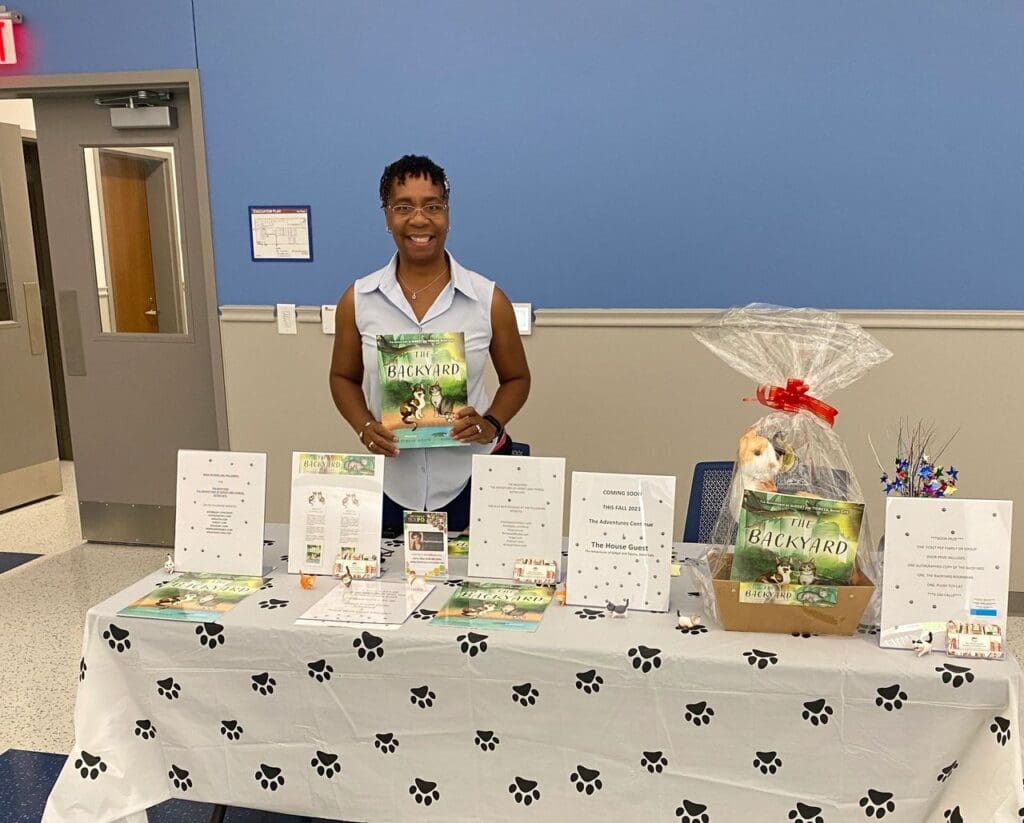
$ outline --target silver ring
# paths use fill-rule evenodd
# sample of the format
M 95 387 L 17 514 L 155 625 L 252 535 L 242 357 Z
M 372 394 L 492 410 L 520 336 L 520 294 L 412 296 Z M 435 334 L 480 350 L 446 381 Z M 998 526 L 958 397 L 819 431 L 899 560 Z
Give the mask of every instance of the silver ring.
M 476 427 L 478 434 L 482 433 L 482 429 L 480 425 L 476 423 Z

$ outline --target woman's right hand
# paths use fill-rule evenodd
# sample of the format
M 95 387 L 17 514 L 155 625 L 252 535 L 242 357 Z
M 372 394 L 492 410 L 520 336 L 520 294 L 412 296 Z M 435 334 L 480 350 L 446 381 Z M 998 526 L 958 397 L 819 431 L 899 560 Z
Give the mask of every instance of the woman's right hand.
M 391 430 L 375 419 L 367 422 L 359 432 L 360 439 L 369 452 L 393 457 L 399 454 L 397 446 L 398 438 Z

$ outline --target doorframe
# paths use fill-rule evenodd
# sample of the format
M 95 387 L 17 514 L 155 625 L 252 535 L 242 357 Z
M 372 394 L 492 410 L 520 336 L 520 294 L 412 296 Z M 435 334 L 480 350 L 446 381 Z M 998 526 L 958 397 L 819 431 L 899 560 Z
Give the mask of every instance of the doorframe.
M 200 228 L 200 246 L 203 265 L 203 287 L 205 291 L 218 444 L 220 449 L 229 449 L 229 435 L 226 407 L 226 398 L 212 234 L 212 223 L 200 80 L 198 69 L 171 69 L 151 71 L 0 76 L 0 98 L 29 98 L 47 95 L 66 95 L 81 92 L 100 92 L 105 89 L 143 88 L 151 86 L 187 88 L 191 117 Z

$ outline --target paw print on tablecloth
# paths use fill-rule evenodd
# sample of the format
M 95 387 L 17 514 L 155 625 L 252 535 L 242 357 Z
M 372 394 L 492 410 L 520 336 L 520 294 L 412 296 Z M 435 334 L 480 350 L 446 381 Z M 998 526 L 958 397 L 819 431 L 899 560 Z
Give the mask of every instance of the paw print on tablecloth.
M 341 772 L 341 766 L 338 755 L 317 750 L 314 757 L 310 761 L 311 766 L 319 776 L 329 779 L 331 779 Z
M 805 632 L 791 632 L 791 636 L 795 638 L 804 639 L 809 639 L 813 637 L 817 637 L 818 635 L 813 633 Z
M 588 768 L 578 763 L 576 768 L 570 776 L 570 783 L 575 787 L 578 792 L 587 794 L 589 796 L 602 789 L 604 783 L 599 779 L 600 771 Z
M 598 694 L 604 682 L 603 678 L 598 674 L 594 668 L 586 671 L 577 673 L 575 682 L 576 688 L 586 694 Z
M 321 683 L 330 681 L 334 670 L 332 666 L 327 663 L 325 659 L 321 659 L 307 664 L 307 673 L 309 677 Z
M 450 578 L 445 581 L 445 585 L 449 587 L 456 587 L 461 585 L 465 580 L 458 578 Z
M 459 644 L 459 648 L 461 652 L 471 657 L 474 657 L 487 651 L 487 635 L 471 632 L 459 635 L 456 638 Z
M 80 660 L 80 682 L 84 681 L 86 674 L 87 670 L 87 666 L 83 656 Z
M 898 683 L 885 687 L 879 687 L 876 691 L 878 695 L 875 700 L 876 706 L 883 708 L 887 711 L 901 710 L 908 698 L 907 694 L 903 691 Z
M 957 760 L 955 760 L 945 767 L 942 768 L 936 778 L 937 782 L 942 783 L 946 782 L 951 777 L 954 770 L 958 768 L 959 764 Z
M 707 811 L 707 805 L 684 799 L 681 806 L 677 807 L 675 811 L 680 823 L 710 823 L 710 817 Z
M 494 751 L 497 746 L 501 741 L 492 730 L 477 730 L 474 739 L 475 744 L 483 751 Z
M 859 624 L 856 632 L 861 635 L 876 636 L 880 633 L 880 626 L 877 624 Z
M 539 691 L 529 682 L 512 687 L 512 701 L 524 707 L 535 705 L 539 696 Z
M 285 784 L 285 780 L 281 767 L 276 767 L 261 763 L 259 769 L 255 772 L 254 777 L 256 781 L 264 790 L 275 791 Z
M 357 650 L 358 657 L 370 662 L 383 657 L 385 652 L 383 645 L 383 638 L 374 635 L 366 631 L 362 631 L 359 637 L 355 638 L 352 642 L 353 647 Z
M 172 764 L 167 776 L 177 791 L 185 792 L 192 788 L 193 783 L 190 777 L 190 772 L 177 766 Z
M 273 588 L 273 581 L 269 580 L 260 586 L 259 590 L 264 591 Z
M 237 720 L 221 720 L 220 733 L 230 741 L 238 741 L 244 732 L 243 727 L 239 724 Z
M 97 779 L 101 773 L 106 772 L 107 766 L 105 762 L 99 756 L 93 755 L 82 749 L 79 757 L 74 761 L 74 766 L 82 778 L 93 780 Z
M 660 668 L 662 662 L 660 656 L 661 650 L 643 645 L 639 645 L 628 650 L 628 657 L 630 658 L 633 668 L 637 669 L 646 674 L 656 668 Z
M 440 799 L 440 794 L 437 789 L 437 782 L 427 781 L 419 778 L 415 778 L 413 784 L 409 787 L 409 791 L 416 803 L 428 806 Z
M 708 632 L 708 628 L 701 624 L 690 626 L 684 626 L 676 625 L 675 629 L 684 635 L 700 635 Z
M 156 681 L 157 689 L 159 696 L 172 700 L 179 698 L 181 693 L 181 686 L 171 677 Z
M 592 621 L 602 619 L 606 617 L 606 610 L 591 608 L 580 608 L 575 611 L 575 615 L 581 620 Z
M 106 640 L 109 647 L 119 653 L 123 653 L 131 648 L 130 634 L 128 630 L 121 628 L 110 622 L 107 630 L 103 632 L 102 637 Z
M 289 555 L 285 554 L 280 556 L 280 561 L 283 562 L 287 562 L 289 559 Z
M 990 726 L 990 731 L 995 735 L 997 742 L 1004 747 L 1011 737 L 1010 725 L 1010 721 L 1006 718 L 999 716 L 994 716 L 993 722 Z
M 199 638 L 200 644 L 205 647 L 210 649 L 214 649 L 225 643 L 224 628 L 221 624 L 215 623 L 202 623 L 196 627 L 195 633 Z
M 376 733 L 374 743 L 375 747 L 384 754 L 393 754 L 399 746 L 399 739 L 392 733 Z
M 975 676 L 969 667 L 961 666 L 948 663 L 945 663 L 940 666 L 935 667 L 935 671 L 940 674 L 940 678 L 943 683 L 950 685 L 954 688 L 959 688 L 966 683 L 973 683 Z
M 824 698 L 819 698 L 811 701 L 804 702 L 801 717 L 813 726 L 825 725 L 829 723 L 829 719 L 834 713 L 833 708 L 828 704 Z
M 774 652 L 753 649 L 748 651 L 743 652 L 743 656 L 749 665 L 756 666 L 760 671 L 766 668 L 770 665 L 776 665 L 778 662 L 778 655 Z
M 273 694 L 277 684 L 275 679 L 266 672 L 262 673 L 251 676 L 251 686 L 254 691 L 261 695 L 266 696 Z
M 274 610 L 288 606 L 291 601 L 273 598 L 259 602 L 259 606 L 261 609 Z
M 697 703 L 685 705 L 685 719 L 689 722 L 698 727 L 710 724 L 711 720 L 715 713 L 714 709 L 709 706 L 706 701 L 701 701 Z
M 417 620 L 426 621 L 430 620 L 437 614 L 437 610 L 425 609 L 416 609 L 411 615 L 412 618 Z
M 541 795 L 539 790 L 537 781 L 517 776 L 509 786 L 509 791 L 516 803 L 529 806 L 534 802 L 539 800 Z
M 669 763 L 661 750 L 656 751 L 646 751 L 642 752 L 642 757 L 639 764 L 646 769 L 650 774 L 662 773 Z
M 964 819 L 960 811 L 960 807 L 957 805 L 950 809 L 945 810 L 943 814 L 944 821 L 947 823 L 965 823 Z
M 809 805 L 801 802 L 797 802 L 795 808 L 791 810 L 788 815 L 788 819 L 794 823 L 824 823 L 824 818 L 821 813 L 822 809 L 819 807 Z
M 156 737 L 157 731 L 155 726 L 150 719 L 136 720 L 134 734 L 144 740 L 150 740 Z
M 869 789 L 866 795 L 860 798 L 859 805 L 863 808 L 866 817 L 873 817 L 877 819 L 882 819 L 888 814 L 895 811 L 895 806 L 892 793 L 873 789 Z
M 433 706 L 437 696 L 427 685 L 418 687 L 410 688 L 410 702 L 422 709 L 429 708 Z
M 778 753 L 774 751 L 763 752 L 757 751 L 753 762 L 753 767 L 758 770 L 764 775 L 774 775 L 782 766 L 782 760 L 778 757 Z

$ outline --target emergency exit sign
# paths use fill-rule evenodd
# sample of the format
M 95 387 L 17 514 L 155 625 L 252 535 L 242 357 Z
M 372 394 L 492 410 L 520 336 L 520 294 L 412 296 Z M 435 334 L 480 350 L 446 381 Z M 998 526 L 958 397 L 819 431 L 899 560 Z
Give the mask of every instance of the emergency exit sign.
M 17 63 L 17 55 L 14 36 L 14 21 L 8 16 L 4 16 L 0 12 L 0 65 L 11 65 Z

